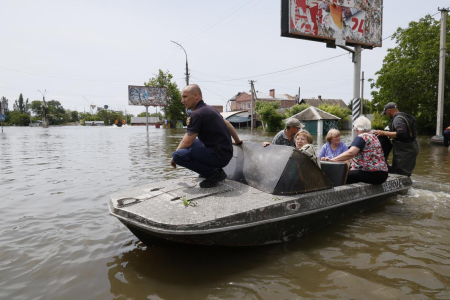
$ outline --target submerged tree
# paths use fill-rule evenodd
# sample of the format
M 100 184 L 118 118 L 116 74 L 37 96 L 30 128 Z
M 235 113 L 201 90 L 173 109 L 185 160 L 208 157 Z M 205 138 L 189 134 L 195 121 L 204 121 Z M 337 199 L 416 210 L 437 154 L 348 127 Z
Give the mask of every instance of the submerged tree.
M 400 110 L 415 116 L 417 120 L 417 128 L 419 132 L 434 132 L 436 128 L 436 120 L 439 76 L 440 30 L 440 22 L 428 15 L 416 22 L 410 22 L 407 29 L 398 28 L 391 38 L 396 41 L 397 45 L 394 49 L 388 49 L 388 53 L 384 59 L 382 68 L 375 74 L 379 76 L 370 86 L 378 90 L 372 92 L 374 106 L 380 113 L 388 102 L 394 102 L 398 104 Z M 450 88 L 450 60 L 446 59 L 446 80 L 444 84 L 445 102 L 448 104 Z M 447 18 L 446 56 L 450 54 L 450 18 Z M 444 110 L 444 121 L 446 125 L 450 122 L 450 105 L 445 105 Z
M 171 81 L 173 77 L 168 71 L 164 72 L 160 69 L 157 76 L 150 78 L 148 82 L 143 84 L 146 86 L 159 87 L 167 87 L 167 105 L 164 109 L 164 113 L 167 118 L 173 122 L 179 120 L 186 121 L 186 111 L 185 107 L 181 101 L 181 94 L 178 88 L 176 83 Z
M 257 112 L 259 116 L 264 125 L 265 130 L 269 132 L 275 132 L 284 128 L 283 119 L 286 117 L 278 112 L 278 110 L 280 107 L 280 101 L 256 101 L 255 111 Z

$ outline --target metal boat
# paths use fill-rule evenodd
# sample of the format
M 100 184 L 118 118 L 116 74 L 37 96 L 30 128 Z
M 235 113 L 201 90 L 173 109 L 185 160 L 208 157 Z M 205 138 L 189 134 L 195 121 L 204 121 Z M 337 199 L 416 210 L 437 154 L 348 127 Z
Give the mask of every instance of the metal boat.
M 157 243 L 178 243 L 202 245 L 235 246 L 254 246 L 288 241 L 325 226 L 343 216 L 363 211 L 384 201 L 393 194 L 407 191 L 412 185 L 411 179 L 406 176 L 390 174 L 386 182 L 379 185 L 361 183 L 344 185 L 347 169 L 346 163 L 321 162 L 321 170 L 305 155 L 292 147 L 272 145 L 268 147 L 246 142 L 242 145 L 234 148 L 234 157 L 224 169 L 229 178 L 212 188 L 204 189 L 199 187 L 200 178 L 192 176 L 152 183 L 113 194 L 109 202 L 110 213 L 118 219 L 145 244 L 150 245 Z

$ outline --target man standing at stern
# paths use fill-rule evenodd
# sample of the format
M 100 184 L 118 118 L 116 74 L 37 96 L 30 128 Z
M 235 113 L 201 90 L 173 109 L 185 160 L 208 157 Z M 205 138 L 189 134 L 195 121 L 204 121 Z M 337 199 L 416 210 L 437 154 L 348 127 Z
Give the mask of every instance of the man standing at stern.
M 415 117 L 400 111 L 395 103 L 391 102 L 386 105 L 382 114 L 388 116 L 391 120 L 389 124 L 389 131 L 377 130 L 372 132 L 378 136 L 386 136 L 392 139 L 393 158 L 392 167 L 389 165 L 389 172 L 403 175 L 410 176 L 415 168 L 416 160 L 419 150 L 418 144 L 416 138 Z M 385 153 L 385 158 L 389 155 Z
M 223 119 L 219 112 L 214 108 L 204 103 L 201 90 L 197 84 L 192 84 L 185 87 L 182 91 L 182 102 L 186 108 L 193 110 L 190 116 L 187 120 L 187 130 L 177 149 L 172 155 L 171 165 L 175 168 L 179 165 L 195 172 L 206 179 L 200 183 L 200 188 L 210 188 L 215 186 L 221 181 L 225 180 L 227 176 L 222 168 L 226 166 L 232 158 L 233 150 L 230 134 L 233 138 L 236 145 L 242 144 L 235 129 L 228 121 Z

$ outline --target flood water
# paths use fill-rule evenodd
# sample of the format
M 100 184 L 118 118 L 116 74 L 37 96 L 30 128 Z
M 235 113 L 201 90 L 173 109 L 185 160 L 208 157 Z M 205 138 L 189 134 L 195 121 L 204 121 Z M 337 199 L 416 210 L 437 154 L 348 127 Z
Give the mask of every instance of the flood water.
M 32 128 L 5 127 L 0 139 L 0 299 L 326 299 L 450 299 L 450 149 L 429 144 L 429 137 L 419 137 L 421 150 L 413 179 L 416 184 L 406 195 L 390 197 L 384 204 L 367 212 L 341 219 L 332 225 L 298 240 L 282 244 L 248 248 L 173 247 L 145 246 L 115 218 L 109 215 L 107 201 L 112 193 L 151 182 L 180 177 L 187 173 L 184 168 L 172 169 L 169 164 L 171 152 L 175 149 L 184 133 L 181 129 L 166 130 L 150 127 L 148 135 L 144 127 L 74 127 Z M 244 141 L 270 141 L 273 134 L 258 134 L 250 135 L 250 131 L 238 131 Z M 350 143 L 351 137 L 348 132 L 344 137 L 344 142 Z

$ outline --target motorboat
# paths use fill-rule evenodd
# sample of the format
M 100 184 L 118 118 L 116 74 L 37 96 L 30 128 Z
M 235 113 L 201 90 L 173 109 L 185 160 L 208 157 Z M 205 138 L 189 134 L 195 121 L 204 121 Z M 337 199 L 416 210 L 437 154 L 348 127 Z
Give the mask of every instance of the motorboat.
M 125 122 L 125 120 L 121 121 L 123 120 L 117 119 L 115 121 L 115 125 L 118 127 L 122 127 L 122 126 Z
M 234 146 L 233 158 L 224 170 L 229 177 L 214 188 L 200 188 L 201 177 L 187 175 L 181 178 L 155 182 L 121 191 L 111 196 L 109 203 L 110 213 L 117 218 L 138 238 L 145 244 L 176 243 L 203 245 L 232 246 L 251 246 L 285 242 L 299 237 L 325 226 L 346 215 L 358 213 L 381 203 L 394 194 L 406 192 L 412 185 L 410 177 L 390 173 L 386 183 L 375 185 L 363 183 L 345 184 L 347 169 L 346 163 L 321 162 L 321 169 L 306 155 L 292 147 L 273 145 L 263 148 L 261 144 L 246 142 L 239 146 Z

